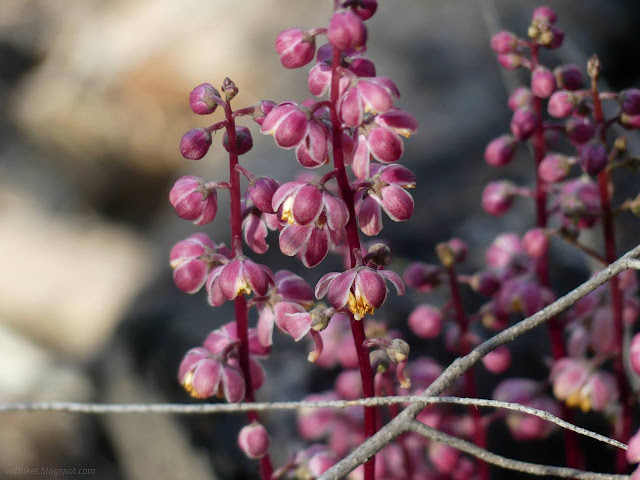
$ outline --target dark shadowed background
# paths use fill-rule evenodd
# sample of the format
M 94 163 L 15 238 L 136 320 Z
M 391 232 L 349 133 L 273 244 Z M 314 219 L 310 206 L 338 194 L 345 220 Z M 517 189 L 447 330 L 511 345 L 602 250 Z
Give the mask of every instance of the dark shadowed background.
M 228 241 L 227 200 L 222 194 L 220 214 L 213 224 L 199 228 L 177 218 L 168 202 L 168 191 L 177 176 L 192 173 L 210 179 L 225 180 L 228 170 L 218 138 L 205 160 L 195 162 L 182 159 L 177 148 L 183 131 L 217 121 L 190 113 L 187 97 L 192 87 L 206 81 L 218 86 L 227 75 L 241 88 L 235 106 L 250 105 L 263 98 L 277 101 L 305 99 L 307 67 L 293 72 L 282 69 L 273 47 L 276 34 L 284 28 L 326 26 L 332 2 L 304 0 L 135 0 L 0 0 L 0 382 L 0 401 L 43 400 L 110 401 L 189 401 L 174 377 L 183 352 L 199 343 L 210 330 L 231 320 L 229 307 L 208 308 L 204 295 L 186 296 L 174 288 L 167 259 L 170 245 L 196 231 L 207 231 L 215 241 Z M 403 162 L 417 174 L 416 211 L 412 221 L 396 225 L 386 219 L 382 237 L 393 245 L 398 268 L 409 259 L 434 260 L 434 243 L 458 235 L 473 247 L 466 269 L 470 272 L 482 266 L 484 249 L 499 231 L 524 231 L 532 225 L 532 207 L 522 201 L 505 217 L 491 218 L 480 210 L 480 193 L 487 180 L 506 177 L 531 185 L 533 161 L 524 149 L 512 165 L 500 171 L 488 168 L 481 157 L 487 141 L 508 129 L 507 88 L 490 47 L 481 2 L 466 0 L 381 0 L 378 12 L 369 23 L 369 56 L 376 62 L 378 74 L 393 77 L 403 94 L 398 104 L 418 117 L 421 131 L 407 142 Z M 244 460 L 234 444 L 243 416 L 177 418 L 153 416 L 101 417 L 35 414 L 3 415 L 0 430 L 0 477 L 16 466 L 95 467 L 94 479 L 170 479 L 251 478 L 256 465 Z M 639 1 L 552 1 L 567 36 L 566 48 L 542 56 L 550 66 L 572 62 L 584 67 L 588 56 L 597 51 L 604 65 L 604 79 L 615 89 L 640 85 Z M 259 394 L 262 400 L 298 400 L 309 392 L 330 388 L 332 376 L 306 363 L 306 345 L 277 334 L 273 355 L 265 364 L 270 378 Z M 241 160 L 249 169 L 287 182 L 297 166 L 292 152 L 281 151 L 250 122 L 256 147 Z M 527 460 L 560 461 L 561 439 L 558 434 L 545 444 L 515 444 L 501 427 L 491 429 L 491 450 Z M 546 334 L 542 330 L 523 338 L 510 375 L 545 375 Z M 589 274 L 579 255 L 559 245 L 554 246 L 554 283 L 560 293 L 583 281 Z M 301 443 L 294 435 L 293 413 L 265 416 L 274 438 L 273 456 L 279 464 Z M 501 25 L 524 35 L 535 1 L 496 1 Z M 415 296 L 392 300 L 380 317 L 402 330 Z M 639 224 L 622 217 L 619 231 L 619 251 L 638 243 Z M 264 261 L 275 268 L 301 269 L 296 261 L 279 255 L 275 235 Z M 304 275 L 311 283 L 340 264 L 332 257 Z M 421 345 L 409 335 L 415 353 L 437 354 L 442 349 L 434 342 Z M 480 370 L 481 395 L 489 396 L 497 379 Z M 593 469 L 609 455 L 584 442 Z M 637 179 L 620 174 L 621 191 L 637 191 Z M 470 311 L 479 305 L 479 299 L 467 296 Z M 604 428 L 595 416 L 580 419 Z M 519 74 L 507 73 L 507 81 L 517 81 Z M 497 471 L 494 478 L 517 478 Z M 629 147 L 639 153 L 637 138 Z

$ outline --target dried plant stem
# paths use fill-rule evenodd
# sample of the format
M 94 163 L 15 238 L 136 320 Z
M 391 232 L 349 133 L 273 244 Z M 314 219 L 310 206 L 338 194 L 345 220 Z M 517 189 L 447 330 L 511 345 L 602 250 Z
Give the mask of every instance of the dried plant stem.
M 439 395 L 470 368 L 486 355 L 501 345 L 511 341 L 547 321 L 567 309 L 581 298 L 607 282 L 625 270 L 631 268 L 638 269 L 640 263 L 634 259 L 640 255 L 640 246 L 636 246 L 622 257 L 596 274 L 586 282 L 557 300 L 540 311 L 497 334 L 472 350 L 468 355 L 457 359 L 445 369 L 441 375 L 423 392 L 423 396 L 428 397 Z M 321 476 L 319 480 L 337 480 L 342 478 L 358 466 L 363 463 L 398 435 L 406 430 L 417 414 L 421 411 L 425 404 L 414 403 L 403 410 L 398 416 L 383 427 L 372 437 L 366 441 Z
M 225 115 L 227 123 L 226 129 L 229 142 L 229 156 L 231 209 L 230 222 L 232 239 L 230 244 L 235 255 L 242 254 L 242 225 L 240 175 L 236 167 L 239 163 L 238 158 L 237 141 L 234 116 L 229 100 L 225 105 Z M 239 350 L 239 363 L 245 379 L 246 387 L 245 401 L 254 402 L 255 398 L 251 375 L 249 359 L 248 330 L 248 313 L 245 295 L 238 295 L 235 300 L 235 312 L 238 336 L 240 341 Z M 261 473 L 263 480 L 270 480 L 273 470 L 269 454 L 260 459 Z M 248 410 L 247 415 L 250 422 L 257 421 L 258 417 L 256 411 Z
M 491 464 L 507 469 L 539 476 L 553 476 L 563 478 L 570 478 L 584 480 L 628 480 L 628 476 L 624 475 L 606 474 L 584 471 L 573 468 L 559 467 L 537 464 L 510 459 L 490 452 L 467 441 L 447 434 L 414 420 L 407 425 L 407 429 L 424 436 L 434 441 L 446 444 Z
M 341 60 L 340 51 L 334 47 L 332 57 L 332 72 L 330 101 L 331 105 L 330 111 L 332 126 L 332 143 L 333 155 L 336 177 L 342 199 L 346 203 L 349 214 L 349 219 L 346 226 L 347 240 L 350 256 L 350 268 L 355 267 L 356 260 L 354 254 L 354 250 L 360 250 L 361 246 L 355 218 L 355 214 L 352 191 L 347 176 L 344 163 L 344 157 L 342 145 L 342 130 L 337 111 L 337 104 L 339 96 L 339 82 L 340 78 L 339 71 Z M 364 320 L 358 321 L 350 314 L 350 324 L 357 354 L 364 398 L 375 397 L 373 376 L 368 351 L 363 345 L 366 338 L 364 327 Z M 366 439 L 370 437 L 377 431 L 376 411 L 375 407 L 364 407 L 364 430 Z M 375 472 L 375 455 L 365 465 L 365 480 L 374 480 Z

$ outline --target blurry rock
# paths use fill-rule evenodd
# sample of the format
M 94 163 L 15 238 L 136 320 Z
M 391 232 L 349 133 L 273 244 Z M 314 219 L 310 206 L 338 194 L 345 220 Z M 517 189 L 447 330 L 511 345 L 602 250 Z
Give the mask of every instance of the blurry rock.
M 41 343 L 52 347 L 67 354 L 85 358 L 92 355 L 106 340 L 131 301 L 147 280 L 151 264 L 148 244 L 128 230 L 89 218 L 55 215 L 38 204 L 30 194 L 12 189 L 7 185 L 0 184 L 0 256 L 3 260 L 3 274 L 0 278 L 0 317 L 6 324 Z

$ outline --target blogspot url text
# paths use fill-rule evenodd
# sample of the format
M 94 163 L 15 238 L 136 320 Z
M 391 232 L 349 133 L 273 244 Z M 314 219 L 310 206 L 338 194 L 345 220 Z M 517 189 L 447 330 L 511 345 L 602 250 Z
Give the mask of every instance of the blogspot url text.
M 50 477 L 63 476 L 84 475 L 86 476 L 95 474 L 95 469 L 91 468 L 80 468 L 76 467 L 70 468 L 57 468 L 44 466 L 42 467 L 15 467 L 6 469 L 6 475 L 12 476 L 39 475 L 45 475 Z

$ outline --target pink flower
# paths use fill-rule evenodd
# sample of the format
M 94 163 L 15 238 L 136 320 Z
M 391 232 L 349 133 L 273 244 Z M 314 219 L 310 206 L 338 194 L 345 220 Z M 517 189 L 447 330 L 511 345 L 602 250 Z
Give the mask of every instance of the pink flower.
M 599 217 L 601 213 L 601 206 L 598 186 L 592 181 L 583 178 L 579 178 L 564 183 L 558 195 L 558 203 L 565 224 L 575 225 L 579 228 L 587 228 L 593 225 Z
M 216 189 L 207 185 L 203 179 L 190 175 L 179 178 L 171 189 L 169 197 L 171 203 L 179 217 L 189 220 L 193 220 L 195 225 L 203 225 L 211 222 L 215 218 L 218 208 Z
M 360 320 L 367 314 L 371 314 L 385 302 L 387 295 L 386 279 L 395 286 L 398 295 L 404 295 L 405 289 L 401 277 L 396 273 L 389 270 L 376 270 L 363 266 L 357 266 L 342 273 L 334 272 L 326 274 L 319 280 L 315 290 L 316 298 L 321 299 L 328 293 L 328 300 L 331 305 L 338 310 L 346 308 L 353 314 L 356 320 Z
M 414 116 L 396 108 L 386 113 L 375 117 L 374 121 L 359 129 L 354 147 L 352 170 L 358 179 L 365 180 L 371 176 L 370 169 L 371 158 L 382 163 L 393 163 L 400 159 L 404 150 L 404 144 L 401 136 L 409 137 L 417 131 L 417 122 Z
M 532 97 L 532 93 L 530 89 L 526 87 L 517 87 L 511 94 L 508 99 L 508 108 L 513 111 L 517 110 L 524 107 L 528 107 L 531 105 Z
M 578 160 L 584 171 L 589 175 L 594 176 L 596 175 L 605 168 L 609 160 L 606 148 L 601 141 L 597 140 L 586 143 L 580 150 Z
M 509 367 L 511 363 L 511 355 L 509 349 L 504 345 L 502 345 L 490 352 L 482 358 L 482 362 L 487 370 L 493 373 L 498 374 L 505 372 Z
M 239 295 L 254 293 L 258 296 L 264 296 L 274 281 L 271 271 L 264 265 L 257 264 L 245 257 L 241 256 L 237 256 L 225 265 L 215 268 L 210 274 L 207 280 L 206 285 L 210 305 L 215 306 L 221 305 L 227 300 L 233 300 Z
M 531 89 L 534 95 L 541 98 L 547 98 L 556 90 L 556 82 L 553 74 L 549 69 L 539 66 L 533 70 L 531 80 Z
M 557 118 L 567 118 L 573 113 L 577 105 L 577 97 L 567 90 L 560 90 L 553 93 L 549 99 L 547 109 L 550 116 Z
M 235 126 L 236 136 L 237 154 L 242 155 L 248 152 L 252 149 L 253 145 L 253 141 L 250 130 L 244 126 Z M 228 132 L 225 130 L 222 143 L 226 151 L 229 152 L 229 143 Z
M 491 47 L 496 53 L 500 54 L 504 54 L 512 52 L 516 48 L 518 44 L 518 40 L 517 36 L 513 33 L 509 31 L 501 31 L 493 35 L 491 39 Z
M 197 114 L 202 115 L 210 114 L 214 112 L 218 106 L 222 102 L 220 94 L 210 83 L 203 83 L 194 88 L 190 94 L 190 106 L 192 111 Z
M 339 313 L 332 316 L 328 327 L 320 333 L 323 344 L 323 350 L 321 355 L 316 359 L 315 364 L 324 368 L 332 368 L 338 364 L 345 369 L 352 369 L 358 367 L 358 359 L 357 354 L 351 333 L 349 317 Z
M 292 322 L 291 314 L 304 312 L 313 304 L 313 290 L 304 279 L 286 270 L 275 273 L 275 287 L 270 290 L 268 296 L 258 302 L 259 316 L 257 326 L 257 332 L 260 343 L 265 346 L 271 346 L 274 323 L 284 332 L 293 336 L 297 342 L 306 332 L 299 336 L 294 333 L 296 329 L 290 328 Z
M 298 28 L 292 28 L 280 32 L 276 40 L 276 51 L 280 57 L 281 62 L 284 67 L 290 69 L 300 68 L 312 61 L 315 53 L 315 36 L 309 34 L 304 32 Z
M 205 233 L 197 233 L 173 246 L 170 253 L 170 263 L 173 270 L 173 276 L 175 284 L 181 290 L 187 293 L 196 293 L 204 284 L 208 275 L 213 267 L 227 262 L 230 253 L 224 244 L 217 246 Z
M 262 212 L 257 208 L 252 206 L 244 209 L 242 225 L 243 237 L 245 242 L 255 253 L 264 254 L 268 250 L 269 246 L 266 242 L 266 238 L 268 234 L 268 230 L 276 230 L 280 227 L 280 223 L 276 215 Z
M 322 122 L 313 117 L 309 123 L 309 128 L 307 136 L 296 146 L 295 152 L 296 158 L 302 167 L 311 168 L 316 168 L 326 164 L 329 160 L 329 130 Z
M 400 165 L 373 165 L 371 169 L 372 177 L 366 182 L 367 186 L 358 191 L 355 196 L 355 211 L 360 229 L 367 235 L 377 235 L 382 228 L 381 209 L 392 219 L 397 222 L 409 220 L 414 211 L 414 202 L 412 196 L 405 190 L 415 188 L 415 175 L 408 169 Z
M 222 394 L 229 402 L 234 403 L 242 401 L 245 395 L 245 380 L 241 371 L 230 365 L 225 365 L 221 359 L 211 353 L 207 348 L 197 347 L 188 351 L 181 363 L 178 374 L 178 380 L 189 394 L 195 398 L 206 398 L 216 395 Z
M 640 431 L 634 434 L 629 440 L 628 445 L 628 449 L 626 453 L 626 458 L 629 463 L 640 463 Z
M 359 49 L 365 45 L 367 38 L 367 30 L 361 18 L 356 14 L 351 11 L 338 12 L 333 14 L 330 20 L 327 33 L 328 38 L 331 44 L 336 48 L 343 51 L 353 49 Z
M 202 128 L 197 128 L 188 131 L 183 136 L 180 143 L 180 151 L 183 157 L 187 159 L 198 160 L 204 157 L 208 151 L 212 143 L 212 137 L 209 132 Z
M 363 123 L 365 114 L 368 113 L 374 114 L 385 113 L 391 109 L 393 105 L 393 101 L 399 97 L 399 92 L 397 86 L 388 77 L 375 77 L 373 78 L 354 78 L 348 85 L 346 89 L 342 92 L 337 104 L 337 108 L 340 118 L 345 125 L 349 127 L 358 127 Z
M 264 457 L 268 452 L 271 442 L 270 436 L 264 426 L 255 420 L 254 422 L 242 428 L 238 436 L 238 444 L 242 451 L 251 459 L 258 459 Z
M 482 207 L 489 214 L 497 216 L 501 215 L 507 212 L 513 204 L 517 191 L 517 187 L 512 182 L 505 180 L 490 182 L 486 185 L 482 193 Z
M 549 153 L 543 159 L 538 168 L 538 174 L 543 181 L 553 183 L 564 180 L 569 174 L 571 167 L 570 158 L 561 154 Z
M 511 135 L 503 135 L 492 140 L 485 148 L 484 157 L 488 165 L 495 167 L 509 164 L 515 155 L 517 144 L 518 143 Z
M 511 130 L 514 136 L 519 140 L 526 140 L 532 136 L 536 128 L 537 118 L 536 114 L 531 109 L 524 107 L 514 111 L 510 125 Z
M 429 292 L 439 285 L 441 282 L 440 275 L 443 271 L 442 267 L 432 264 L 428 264 L 421 262 L 413 262 L 408 265 L 403 274 L 403 280 L 408 286 L 416 289 L 421 292 Z
M 310 115 L 307 110 L 292 102 L 285 102 L 278 105 L 269 112 L 264 119 L 261 128 L 261 133 L 267 135 L 273 135 L 276 143 L 280 148 L 287 149 L 295 148 L 307 137 L 310 127 Z

